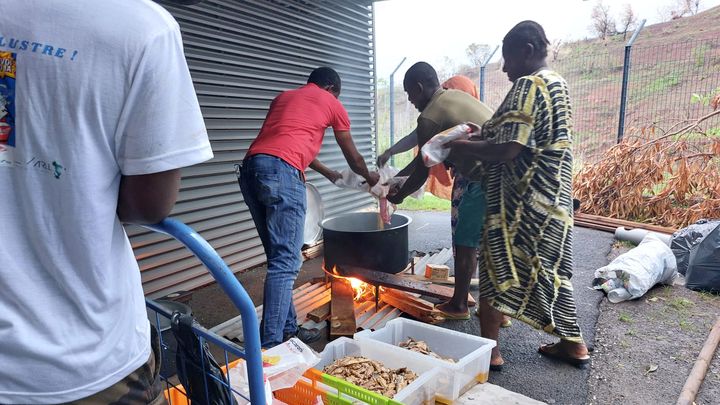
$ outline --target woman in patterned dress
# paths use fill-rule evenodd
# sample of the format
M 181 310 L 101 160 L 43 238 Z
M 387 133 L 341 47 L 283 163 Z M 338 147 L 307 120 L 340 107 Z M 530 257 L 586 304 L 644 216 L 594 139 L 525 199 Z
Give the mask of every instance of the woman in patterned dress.
M 571 192 L 572 168 L 572 117 L 566 82 L 559 74 L 547 68 L 546 61 L 548 41 L 541 26 L 533 21 L 523 21 L 510 30 L 503 40 L 504 70 L 514 85 L 494 116 L 480 128 L 475 127 L 479 140 L 457 141 L 451 144 L 451 161 L 477 161 L 476 168 L 485 172 L 483 184 L 470 184 L 468 191 L 475 187 L 485 187 L 485 192 L 473 193 L 486 199 L 487 210 L 479 260 L 480 298 L 478 305 L 482 336 L 497 341 L 503 313 L 560 338 L 560 342 L 540 347 L 539 352 L 543 355 L 581 367 L 590 361 L 578 324 L 571 279 L 573 266 L 572 249 L 573 203 Z M 498 345 L 492 352 L 491 369 L 499 370 L 504 362 Z

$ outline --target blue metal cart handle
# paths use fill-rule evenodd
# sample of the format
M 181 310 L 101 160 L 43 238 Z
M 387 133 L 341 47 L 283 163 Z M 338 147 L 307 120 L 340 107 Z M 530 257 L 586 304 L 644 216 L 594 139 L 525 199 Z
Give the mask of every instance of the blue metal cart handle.
M 142 225 L 148 229 L 171 236 L 183 244 L 207 267 L 209 271 L 240 312 L 245 343 L 245 359 L 247 366 L 251 404 L 266 404 L 263 379 L 263 370 L 258 320 L 255 307 L 250 297 L 223 260 L 206 240 L 191 228 L 177 220 L 167 218 L 156 225 Z

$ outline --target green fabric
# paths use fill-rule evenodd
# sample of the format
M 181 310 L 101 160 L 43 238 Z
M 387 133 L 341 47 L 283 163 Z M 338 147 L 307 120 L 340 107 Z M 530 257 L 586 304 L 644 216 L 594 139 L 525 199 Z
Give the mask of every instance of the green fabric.
M 483 235 L 483 230 L 487 206 L 485 192 L 483 184 L 479 182 L 472 182 L 468 184 L 458 207 L 458 219 L 453 237 L 453 245 L 474 248 L 479 248 Z

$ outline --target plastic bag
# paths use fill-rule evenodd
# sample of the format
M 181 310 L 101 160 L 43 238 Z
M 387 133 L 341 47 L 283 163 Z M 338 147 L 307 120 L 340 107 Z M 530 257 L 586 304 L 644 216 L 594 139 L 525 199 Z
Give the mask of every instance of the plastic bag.
M 364 178 L 350 169 L 346 168 L 339 173 L 343 176 L 341 178 L 337 179 L 334 183 L 337 187 L 364 191 L 368 191 L 367 182 Z
M 671 244 L 671 248 L 676 258 L 679 273 L 685 275 L 688 268 L 690 258 L 692 250 L 696 246 L 709 234 L 720 225 L 720 221 L 716 220 L 711 221 L 703 219 L 678 231 L 673 234 Z
M 592 288 L 605 291 L 610 302 L 616 303 L 627 300 L 639 298 L 657 283 L 663 283 L 670 284 L 677 275 L 677 267 L 675 258 L 669 246 L 654 234 L 648 234 L 637 247 L 619 256 L 608 265 L 596 270 Z
M 270 391 L 293 387 L 305 371 L 314 366 L 320 361 L 320 357 L 312 349 L 297 338 L 293 338 L 262 353 L 267 403 L 271 405 L 272 395 L 268 395 Z M 243 361 L 229 371 L 232 388 L 244 394 L 249 394 L 246 363 Z M 248 402 L 236 395 L 236 399 L 239 404 L 247 404 Z
M 216 405 L 233 405 L 237 404 L 226 388 L 227 380 L 220 366 L 211 353 L 207 342 L 201 342 L 192 329 L 194 318 L 190 315 L 174 311 L 171 320 L 171 328 L 178 345 L 176 354 L 177 376 L 183 387 L 191 405 L 199 404 Z
M 690 289 L 714 292 L 720 292 L 720 225 L 716 225 L 713 231 L 704 237 L 701 242 L 694 247 L 690 255 L 688 268 L 686 274 L 686 287 Z
M 421 149 L 421 151 L 423 162 L 426 167 L 432 167 L 445 161 L 450 153 L 450 149 L 443 146 L 446 144 L 456 140 L 465 139 L 469 139 L 472 130 L 467 124 L 460 124 L 437 134 L 425 143 Z
M 340 173 L 342 177 L 334 182 L 335 185 L 341 188 L 351 189 L 368 192 L 377 198 L 382 198 L 386 197 L 395 181 L 394 177 L 399 171 L 399 170 L 391 166 L 386 165 L 378 170 L 379 177 L 379 181 L 371 188 L 363 177 L 354 172 L 348 168 L 344 169 Z

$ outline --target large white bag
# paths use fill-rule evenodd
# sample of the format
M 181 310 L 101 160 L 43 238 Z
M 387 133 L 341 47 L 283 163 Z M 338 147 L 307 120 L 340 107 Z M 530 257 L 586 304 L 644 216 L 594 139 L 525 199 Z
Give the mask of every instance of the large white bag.
M 677 274 L 677 266 L 675 257 L 668 245 L 655 235 L 650 232 L 638 246 L 614 259 L 610 264 L 595 271 L 595 278 L 593 282 L 593 288 L 605 291 L 610 302 L 616 303 L 627 300 L 639 298 L 657 283 L 671 284 Z
M 293 387 L 305 371 L 314 366 L 321 360 L 320 356 L 304 343 L 297 338 L 293 338 L 262 353 L 265 388 L 266 405 L 276 404 L 273 400 L 272 391 Z M 249 389 L 246 363 L 242 361 L 229 370 L 229 378 L 233 389 L 249 398 Z M 245 405 L 250 403 L 235 393 L 235 399 L 238 405 Z

